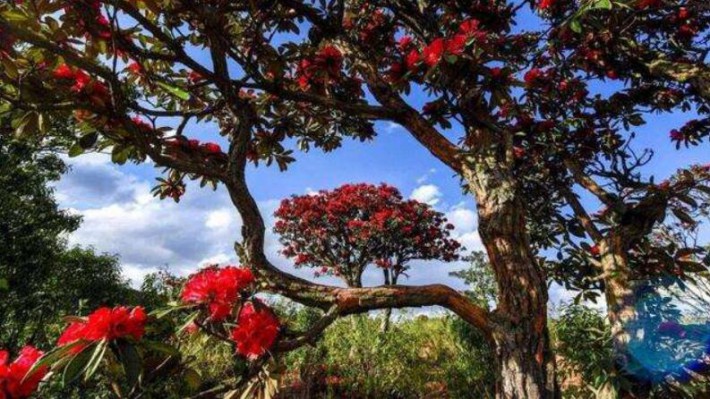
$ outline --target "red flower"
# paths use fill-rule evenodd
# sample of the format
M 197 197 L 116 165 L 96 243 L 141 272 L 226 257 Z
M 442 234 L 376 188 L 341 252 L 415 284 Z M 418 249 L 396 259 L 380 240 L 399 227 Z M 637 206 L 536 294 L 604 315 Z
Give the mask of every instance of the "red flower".
M 466 47 L 467 37 L 462 34 L 457 34 L 453 38 L 446 40 L 446 50 L 449 54 L 456 55 L 461 55 Z
M 76 70 L 74 77 L 74 84 L 71 88 L 72 91 L 79 93 L 83 91 L 91 81 L 91 77 L 85 72 L 81 70 Z
M 417 69 L 417 65 L 421 60 L 421 56 L 419 52 L 415 49 L 412 49 L 408 54 L 405 59 L 405 65 L 407 70 L 409 71 L 413 71 Z
M 250 269 L 245 267 L 240 267 L 228 266 L 223 268 L 210 267 L 199 272 L 191 276 L 184 287 L 181 296 L 181 300 L 186 303 L 191 303 L 201 305 L 206 305 L 210 314 L 210 318 L 214 321 L 219 321 L 224 319 L 231 313 L 232 309 L 239 299 L 239 295 L 240 291 L 246 288 L 254 281 L 254 277 Z
M 56 68 L 53 72 L 53 76 L 58 79 L 74 79 L 75 75 L 75 73 L 69 66 L 65 64 L 62 64 Z
M 246 303 L 241 310 L 238 318 L 237 325 L 232 331 L 231 338 L 236 342 L 236 352 L 241 355 L 251 360 L 253 360 L 261 356 L 272 347 L 277 337 L 279 330 L 279 321 L 269 308 L 260 303 L 256 306 L 252 303 Z
M 553 6 L 554 6 L 556 0 L 540 0 L 537 7 L 540 10 L 546 10 Z
M 132 124 L 139 130 L 145 133 L 154 131 L 152 125 L 146 122 L 139 117 L 137 116 L 136 116 L 131 119 Z
M 459 33 L 469 37 L 473 36 L 479 32 L 479 28 L 480 22 L 475 19 L 469 19 L 461 23 L 459 27 Z
M 204 76 L 198 72 L 194 71 L 190 71 L 187 77 L 188 81 L 192 84 L 194 84 L 203 80 L 204 80 Z
M 529 87 L 534 85 L 540 77 L 541 77 L 545 74 L 538 68 L 532 68 L 532 69 L 526 72 L 524 76 L 524 80 L 527 86 Z
M 406 72 L 402 63 L 396 62 L 392 64 L 387 72 L 387 77 L 390 82 L 397 82 L 401 80 Z
M 113 307 L 115 308 L 102 307 L 93 312 L 84 320 L 71 323 L 65 330 L 60 337 L 58 341 L 58 346 L 63 346 L 80 340 L 93 341 L 99 341 L 103 339 L 112 340 L 127 337 L 131 337 L 136 340 L 140 340 L 144 333 L 145 324 L 147 317 L 143 308 L 139 306 L 132 309 L 124 306 Z M 83 350 L 83 346 L 77 345 L 77 352 Z
M 600 252 L 600 250 L 598 246 L 596 245 L 594 245 L 590 247 L 589 251 L 592 256 L 599 256 Z
M 515 146 L 513 148 L 513 152 L 514 158 L 519 159 L 524 157 L 526 153 L 525 149 L 521 147 Z
M 489 72 L 490 72 L 491 79 L 495 81 L 507 81 L 508 76 L 506 74 L 504 70 L 500 67 L 492 67 Z
M 327 45 L 318 52 L 315 58 L 315 63 L 319 69 L 324 70 L 329 76 L 334 77 L 339 75 L 342 69 L 343 57 L 339 49 L 331 45 Z
M 129 72 L 135 75 L 142 75 L 143 69 L 141 65 L 139 63 L 135 62 L 131 62 L 126 68 Z
M 685 135 L 680 131 L 676 129 L 674 129 L 670 131 L 670 137 L 672 141 L 681 141 L 685 139 Z
M 430 67 L 433 67 L 440 61 L 444 54 L 445 46 L 445 40 L 442 38 L 437 38 L 423 49 L 422 58 L 426 65 Z
M 0 398 L 5 399 L 17 399 L 26 398 L 32 395 L 36 390 L 40 382 L 47 372 L 47 368 L 43 367 L 35 371 L 31 376 L 27 374 L 37 361 L 42 357 L 44 353 L 31 346 L 25 346 L 21 350 L 17 358 L 11 364 L 7 364 L 9 357 L 8 351 L 0 351 Z
M 403 36 L 398 40 L 397 44 L 397 48 L 402 52 L 407 51 L 413 44 L 413 39 L 409 36 Z
M 662 0 L 640 0 L 637 4 L 637 8 L 640 9 L 650 8 L 654 8 L 658 7 L 662 5 Z
M 204 152 L 211 155 L 221 154 L 222 152 L 221 148 L 218 144 L 209 142 L 210 143 L 205 143 L 200 146 L 203 152 Z

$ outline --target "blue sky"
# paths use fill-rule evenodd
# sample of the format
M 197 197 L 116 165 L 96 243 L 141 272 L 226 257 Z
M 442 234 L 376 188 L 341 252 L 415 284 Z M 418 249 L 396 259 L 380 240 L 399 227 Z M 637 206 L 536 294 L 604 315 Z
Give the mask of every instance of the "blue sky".
M 232 250 L 233 242 L 239 238 L 240 221 L 224 190 L 220 188 L 215 192 L 189 184 L 187 193 L 179 204 L 153 198 L 149 191 L 160 171 L 149 164 L 118 166 L 110 164 L 108 157 L 100 154 L 92 154 L 69 160 L 73 170 L 56 186 L 61 205 L 85 216 L 83 226 L 69 237 L 71 243 L 94 247 L 100 251 L 118 254 L 121 258 L 125 275 L 137 284 L 144 274 L 163 266 L 178 274 L 186 274 L 207 263 L 236 261 Z M 469 250 L 481 249 L 476 229 L 475 205 L 471 197 L 463 194 L 457 177 L 419 145 L 400 126 L 390 123 L 377 123 L 378 138 L 371 142 L 345 141 L 342 148 L 329 154 L 314 151 L 296 154 L 298 159 L 284 174 L 273 167 L 250 168 L 248 175 L 249 184 L 267 220 L 281 199 L 294 194 L 304 194 L 312 190 L 329 189 L 344 183 L 356 182 L 387 183 L 398 187 L 405 196 L 425 201 L 446 214 L 457 227 L 455 234 Z M 640 128 L 636 148 L 654 148 L 656 155 L 646 170 L 660 180 L 667 177 L 677 169 L 693 163 L 709 163 L 710 157 L 707 144 L 695 148 L 676 150 L 669 140 L 668 131 L 680 126 L 694 115 L 673 115 L 649 116 L 649 123 Z M 445 283 L 460 289 L 464 288 L 461 282 L 448 276 L 449 271 L 464 268 L 463 263 L 415 262 L 406 284 Z M 305 270 L 294 271 L 289 262 L 278 255 L 279 246 L 275 237 L 271 234 L 267 239 L 267 254 L 280 268 L 311 278 L 312 272 Z M 205 140 L 221 141 L 214 127 L 192 125 L 186 134 Z M 555 287 L 551 295 L 553 303 L 568 298 L 570 294 Z M 366 286 L 380 283 L 380 274 L 373 271 L 365 276 Z M 414 93 L 411 99 L 418 106 L 427 100 L 422 93 Z M 521 25 L 524 29 L 534 27 L 535 23 L 529 15 Z M 193 51 L 196 57 L 208 65 L 202 52 Z M 594 90 L 607 92 L 610 87 L 599 85 Z M 708 229 L 703 230 L 704 242 L 710 241 Z M 327 279 L 323 282 L 338 283 Z

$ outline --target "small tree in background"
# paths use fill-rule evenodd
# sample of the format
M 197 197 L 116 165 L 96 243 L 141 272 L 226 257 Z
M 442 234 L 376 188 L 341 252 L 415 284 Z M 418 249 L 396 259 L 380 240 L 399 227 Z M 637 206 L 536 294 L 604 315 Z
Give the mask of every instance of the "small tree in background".
M 362 274 L 368 265 L 375 265 L 383 270 L 385 285 L 396 285 L 400 276 L 409 269 L 409 262 L 416 259 L 451 261 L 456 260 L 461 246 L 456 240 L 450 238 L 450 231 L 455 227 L 447 221 L 443 214 L 416 200 L 404 200 L 397 189 L 384 183 L 378 186 L 368 184 L 347 184 L 331 191 L 324 190 L 314 195 L 296 196 L 283 200 L 275 215 L 277 219 L 274 229 L 284 246 L 283 255 L 294 259 L 295 266 L 316 268 L 316 276 L 331 275 L 341 278 L 351 287 L 362 287 Z
M 284 200 L 275 214 L 277 220 L 273 230 L 281 236 L 280 240 L 285 247 L 282 253 L 293 260 L 296 267 L 309 267 L 317 269 L 315 276 L 330 275 L 339 277 L 350 287 L 362 287 L 362 275 L 368 265 L 375 265 L 382 269 L 385 285 L 397 285 L 400 276 L 407 272 L 411 260 L 440 260 L 448 262 L 458 259 L 460 244 L 449 236 L 454 226 L 447 221 L 443 214 L 416 200 L 404 200 L 397 188 L 384 184 L 377 186 L 369 184 L 347 184 L 330 191 L 323 190 L 314 195 L 295 196 Z M 387 331 L 392 310 L 387 308 L 382 329 Z

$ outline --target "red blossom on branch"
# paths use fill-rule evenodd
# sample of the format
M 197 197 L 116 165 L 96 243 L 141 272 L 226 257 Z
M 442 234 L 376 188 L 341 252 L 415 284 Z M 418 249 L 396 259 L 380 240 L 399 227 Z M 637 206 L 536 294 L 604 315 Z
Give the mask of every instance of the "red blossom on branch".
M 118 306 L 113 308 L 103 307 L 96 310 L 83 320 L 72 322 L 63 332 L 57 342 L 58 346 L 62 346 L 70 344 L 79 340 L 89 341 L 112 340 L 130 337 L 136 340 L 140 340 L 144 333 L 147 316 L 143 308 L 139 306 L 132 308 L 122 306 Z
M 238 300 L 240 292 L 254 282 L 254 277 L 250 269 L 245 267 L 226 266 L 222 268 L 212 267 L 206 268 L 191 276 L 183 288 L 180 299 L 185 303 L 201 305 L 207 307 L 211 321 L 221 321 L 228 317 Z
M 236 327 L 231 331 L 231 338 L 236 342 L 236 352 L 250 360 L 253 360 L 261 356 L 272 347 L 278 335 L 280 326 L 277 318 L 270 309 L 260 302 L 254 303 L 248 301 L 242 308 L 239 314 Z
M 434 67 L 440 61 L 444 54 L 445 50 L 446 43 L 443 38 L 437 38 L 424 48 L 422 52 L 422 58 L 425 64 L 430 67 Z
M 25 346 L 20 351 L 18 356 L 13 362 L 8 364 L 10 354 L 6 351 L 0 351 L 0 399 L 17 399 L 28 398 L 36 391 L 39 384 L 48 371 L 46 366 L 35 370 L 30 376 L 28 373 L 44 353 L 31 346 Z

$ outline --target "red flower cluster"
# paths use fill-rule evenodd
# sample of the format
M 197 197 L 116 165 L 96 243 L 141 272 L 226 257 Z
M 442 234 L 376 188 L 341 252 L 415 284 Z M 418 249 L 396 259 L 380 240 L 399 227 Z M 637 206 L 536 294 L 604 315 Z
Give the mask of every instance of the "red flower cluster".
M 42 357 L 44 353 L 31 346 L 26 346 L 21 349 L 18 357 L 11 363 L 8 364 L 9 359 L 9 355 L 7 351 L 0 351 L 0 399 L 17 399 L 26 398 L 32 395 L 36 390 L 40 382 L 47 372 L 47 368 L 45 367 L 38 369 L 29 376 L 28 373 L 37 361 Z
M 190 71 L 188 74 L 187 79 L 190 84 L 195 84 L 200 82 L 205 79 L 204 78 L 199 72 L 194 71 Z
M 62 64 L 53 71 L 53 77 L 63 82 L 67 82 L 71 84 L 70 89 L 72 92 L 83 97 L 99 107 L 105 107 L 110 101 L 108 87 L 103 83 L 94 79 L 84 71 L 80 69 L 74 69 L 66 64 Z
M 103 40 L 111 38 L 110 22 L 101 12 L 102 3 L 98 0 L 73 0 L 65 2 L 64 10 L 66 15 L 72 19 L 79 33 L 97 38 Z
M 259 302 L 254 303 L 248 302 L 242 308 L 239 314 L 236 327 L 232 330 L 231 337 L 236 342 L 236 349 L 237 353 L 251 360 L 253 360 L 263 355 L 274 343 L 278 335 L 279 329 L 279 321 L 269 308 Z
M 143 74 L 143 68 L 140 63 L 134 61 L 127 65 L 126 70 L 131 74 L 139 76 Z
M 298 83 L 301 89 L 306 90 L 315 85 L 325 85 L 340 80 L 343 63 L 343 56 L 340 50 L 334 46 L 330 45 L 326 45 L 317 52 L 314 58 L 310 59 L 303 59 L 299 64 L 296 73 Z
M 211 267 L 204 269 L 190 277 L 184 287 L 181 296 L 182 302 L 206 306 L 209 311 L 210 319 L 214 321 L 221 321 L 228 317 L 240 297 L 240 292 L 254 282 L 254 276 L 249 268 L 243 267 L 228 266 L 223 268 Z
M 691 11 L 684 7 L 680 7 L 675 15 L 670 17 L 670 22 L 677 26 L 676 37 L 683 42 L 689 42 L 693 40 L 694 36 L 698 33 L 699 29 L 696 22 L 693 17 Z
M 397 50 L 402 54 L 406 54 L 400 62 L 396 62 L 391 65 L 387 75 L 391 81 L 399 81 L 407 72 L 412 73 L 417 72 L 421 62 L 428 68 L 434 68 L 446 55 L 455 56 L 459 56 L 463 54 L 467 46 L 471 41 L 482 42 L 486 40 L 487 32 L 480 28 L 480 22 L 475 19 L 469 19 L 461 23 L 458 30 L 453 34 L 446 38 L 442 37 L 435 39 L 428 44 L 420 51 L 416 47 L 414 42 L 411 37 L 407 36 L 401 37 L 396 46 Z
M 637 4 L 637 8 L 639 9 L 654 8 L 659 7 L 663 4 L 661 0 L 639 0 Z
M 140 340 L 144 334 L 145 324 L 147 317 L 143 308 L 139 306 L 132 308 L 121 306 L 112 308 L 102 307 L 91 313 L 88 317 L 81 321 L 72 322 L 64 331 L 57 342 L 58 346 L 64 346 L 80 340 L 90 341 L 111 340 L 130 337 L 136 340 Z M 79 346 L 79 352 L 82 346 Z
M 538 9 L 543 11 L 548 9 L 555 5 L 556 1 L 557 0 L 540 0 L 537 6 Z
M 202 143 L 196 139 L 187 139 L 181 136 L 166 140 L 166 145 L 168 146 L 169 152 L 178 150 L 179 151 L 186 152 L 191 154 L 198 153 L 206 157 L 225 156 L 221 148 L 218 144 L 210 142 Z M 176 153 L 171 155 L 177 155 Z
M 545 76 L 545 74 L 541 69 L 537 68 L 533 68 L 531 69 L 525 73 L 524 78 L 525 83 L 527 87 L 531 87 L 535 85 L 539 80 L 540 79 Z

